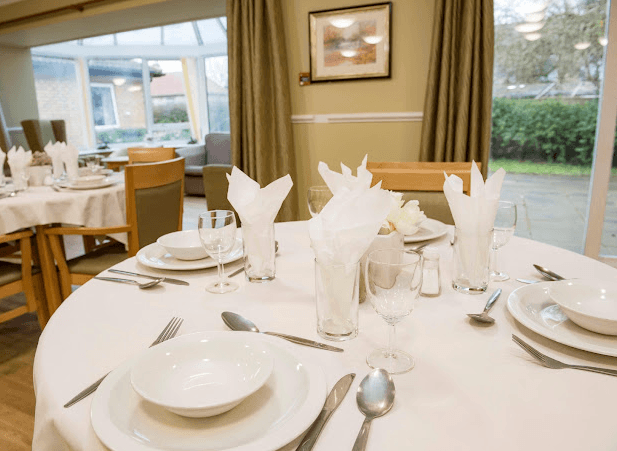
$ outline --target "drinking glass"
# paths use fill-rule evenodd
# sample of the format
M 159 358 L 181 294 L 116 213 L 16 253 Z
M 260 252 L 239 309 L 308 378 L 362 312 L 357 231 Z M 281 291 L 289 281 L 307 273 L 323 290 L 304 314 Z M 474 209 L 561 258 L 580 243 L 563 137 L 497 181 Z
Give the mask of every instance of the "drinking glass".
M 491 268 L 490 275 L 492 281 L 504 281 L 509 279 L 509 275 L 498 270 L 498 250 L 508 243 L 515 230 L 517 219 L 517 206 L 513 202 L 505 201 L 499 201 L 499 205 L 497 211 L 495 219 L 491 247 Z
M 422 284 L 423 262 L 421 255 L 415 252 L 397 248 L 374 250 L 368 256 L 365 271 L 366 292 L 376 312 L 385 320 L 389 327 L 389 336 L 388 347 L 374 350 L 367 358 L 367 364 L 372 368 L 383 368 L 391 374 L 400 374 L 411 370 L 414 366 L 414 360 L 412 356 L 401 350 L 396 349 L 396 334 L 395 325 L 404 317 L 410 314 L 417 298 Z
M 101 164 L 100 166 L 101 159 L 100 155 L 91 155 L 85 158 L 87 168 L 91 174 L 96 174 L 101 168 Z
M 201 242 L 209 256 L 217 261 L 218 275 L 218 281 L 207 286 L 206 290 L 213 293 L 221 294 L 233 291 L 237 289 L 238 285 L 225 277 L 222 260 L 230 253 L 234 246 L 236 241 L 236 232 L 237 228 L 234 211 L 226 210 L 211 210 L 199 215 L 198 225 L 198 229 Z
M 308 202 L 308 206 L 311 216 L 314 217 L 321 212 L 321 211 L 333 196 L 333 195 L 328 186 L 323 185 L 321 186 L 313 186 L 308 189 L 307 198 Z

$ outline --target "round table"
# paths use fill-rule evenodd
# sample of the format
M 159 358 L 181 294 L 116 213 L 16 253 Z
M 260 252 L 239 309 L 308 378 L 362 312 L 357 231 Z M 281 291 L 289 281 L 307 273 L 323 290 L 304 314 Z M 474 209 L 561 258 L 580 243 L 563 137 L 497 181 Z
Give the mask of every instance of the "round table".
M 373 422 L 367 450 L 547 450 L 616 449 L 617 441 L 612 414 L 617 403 L 617 378 L 574 370 L 554 370 L 542 367 L 511 341 L 513 332 L 548 355 L 569 362 L 617 368 L 617 359 L 574 349 L 551 341 L 519 324 L 505 308 L 511 291 L 523 285 L 513 278 L 538 278 L 532 264 L 539 263 L 566 277 L 616 278 L 617 270 L 601 263 L 563 249 L 516 237 L 500 251 L 504 270 L 514 277 L 507 282 L 491 283 L 487 294 L 476 296 L 460 294 L 449 288 L 451 249 L 447 235 L 436 242 L 441 255 L 442 295 L 435 298 L 419 298 L 413 313 L 398 324 L 398 346 L 414 355 L 417 364 L 411 372 L 395 376 L 396 398 L 393 410 Z M 323 342 L 316 332 L 313 257 L 306 222 L 276 224 L 276 237 L 280 244 L 275 281 L 264 284 L 251 284 L 238 277 L 239 291 L 223 295 L 208 294 L 203 287 L 217 275 L 215 270 L 164 273 L 191 282 L 189 286 L 165 284 L 159 289 L 148 291 L 97 280 L 89 281 L 69 297 L 51 319 L 40 338 L 34 365 L 36 412 L 33 448 L 40 451 L 65 449 L 94 451 L 106 449 L 95 435 L 89 419 L 92 396 L 65 410 L 63 404 L 99 377 L 145 349 L 173 315 L 185 318 L 180 333 L 227 330 L 219 315 L 226 310 L 239 313 L 254 321 L 263 330 L 287 333 Z M 345 373 L 358 373 L 347 395 L 320 435 L 314 450 L 350 450 L 364 418 L 356 407 L 355 392 L 369 369 L 364 360 L 371 350 L 387 342 L 387 326 L 367 302 L 360 306 L 360 333 L 356 339 L 338 344 L 346 351 L 340 354 L 295 345 L 297 355 L 318 360 L 325 373 L 329 390 Z M 490 293 L 500 286 L 504 292 L 491 313 L 497 322 L 485 328 L 471 323 L 465 314 L 481 311 Z M 132 258 L 117 265 L 118 269 L 156 274 L 164 272 L 146 268 Z M 300 443 L 298 438 L 283 449 L 292 450 Z M 242 263 L 229 264 L 229 272 Z

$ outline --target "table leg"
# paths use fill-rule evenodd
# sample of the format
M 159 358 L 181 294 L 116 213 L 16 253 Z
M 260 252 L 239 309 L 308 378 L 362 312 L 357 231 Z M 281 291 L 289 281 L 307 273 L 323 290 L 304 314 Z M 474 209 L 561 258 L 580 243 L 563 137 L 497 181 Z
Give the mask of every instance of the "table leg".
M 51 316 L 60 305 L 62 301 L 59 286 L 56 268 L 47 237 L 44 235 L 43 230 L 49 226 L 36 226 L 36 233 L 37 245 L 38 247 L 44 286 L 48 304 L 49 315 Z

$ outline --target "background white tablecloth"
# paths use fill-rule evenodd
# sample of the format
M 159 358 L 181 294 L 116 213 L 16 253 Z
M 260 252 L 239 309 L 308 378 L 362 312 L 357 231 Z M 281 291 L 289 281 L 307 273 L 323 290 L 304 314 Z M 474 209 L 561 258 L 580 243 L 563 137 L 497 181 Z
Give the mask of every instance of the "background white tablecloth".
M 122 174 L 114 174 L 117 183 L 109 187 L 99 189 L 81 190 L 63 190 L 59 192 L 55 191 L 49 186 L 29 187 L 25 192 L 19 192 L 15 197 L 0 199 L 0 234 L 12 232 L 23 228 L 54 223 L 92 227 L 106 227 L 126 224 L 126 206 L 123 178 Z M 126 234 L 118 234 L 115 238 L 127 244 Z
M 486 295 L 472 296 L 455 293 L 449 286 L 451 249 L 446 236 L 440 240 L 443 294 L 437 298 L 420 298 L 413 313 L 397 325 L 399 347 L 414 355 L 417 366 L 407 374 L 394 376 L 397 393 L 394 407 L 386 416 L 373 420 L 367 450 L 420 450 L 613 450 L 617 448 L 614 408 L 617 404 L 617 378 L 574 370 L 552 370 L 541 366 L 510 340 L 513 332 L 548 354 L 569 362 L 617 367 L 617 359 L 584 352 L 555 343 L 523 327 L 507 312 L 506 303 L 510 291 L 521 286 L 514 278 L 537 278 L 531 263 L 543 264 L 566 277 L 616 278 L 617 270 L 581 255 L 518 237 L 501 250 L 503 269 L 513 277 L 509 282 L 492 283 Z M 147 291 L 93 279 L 70 296 L 53 316 L 40 338 L 33 369 L 37 401 L 33 449 L 37 451 L 70 449 L 94 451 L 106 449 L 97 438 L 90 423 L 91 396 L 68 409 L 61 407 L 76 393 L 125 360 L 145 349 L 173 315 L 185 318 L 180 334 L 202 331 L 227 330 L 219 315 L 226 310 L 237 312 L 254 321 L 261 330 L 287 333 L 321 341 L 315 330 L 315 313 L 313 253 L 309 245 L 307 222 L 276 224 L 276 237 L 280 244 L 275 281 L 265 284 L 251 284 L 236 276 L 241 285 L 239 291 L 221 296 L 208 293 L 203 289 L 216 275 L 216 269 L 191 272 L 169 272 L 170 276 L 190 281 L 190 287 L 165 284 L 161 289 Z M 360 307 L 360 334 L 355 340 L 340 343 L 345 353 L 334 353 L 297 346 L 297 353 L 320 361 L 330 389 L 341 376 L 354 371 L 358 375 L 342 404 L 329 421 L 316 444 L 315 451 L 350 450 L 364 418 L 356 407 L 355 393 L 360 382 L 369 370 L 364 358 L 372 349 L 387 344 L 387 326 L 367 302 Z M 500 286 L 504 291 L 491 313 L 497 322 L 489 328 L 471 324 L 465 313 L 481 312 L 490 293 Z M 119 269 L 157 273 L 138 264 L 134 258 L 117 265 Z M 298 444 L 298 439 L 284 449 L 291 450 Z M 229 265 L 229 271 L 238 266 L 239 262 Z

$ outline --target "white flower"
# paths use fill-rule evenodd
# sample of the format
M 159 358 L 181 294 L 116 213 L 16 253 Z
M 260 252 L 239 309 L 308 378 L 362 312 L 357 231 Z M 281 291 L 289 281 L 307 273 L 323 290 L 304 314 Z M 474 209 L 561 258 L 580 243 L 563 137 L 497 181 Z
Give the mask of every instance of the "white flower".
M 391 219 L 389 215 L 387 219 L 391 222 L 395 229 L 404 235 L 412 235 L 418 232 L 420 224 L 426 219 L 426 217 L 419 207 L 419 201 L 415 200 L 410 200 L 401 208 L 399 208 L 397 213 Z
M 385 220 L 392 222 L 399 214 L 400 210 L 404 203 L 402 199 L 403 194 L 398 192 L 388 191 L 390 193 L 392 200 L 392 204 L 390 212 Z

